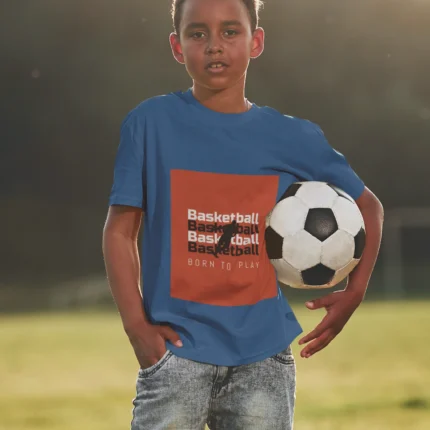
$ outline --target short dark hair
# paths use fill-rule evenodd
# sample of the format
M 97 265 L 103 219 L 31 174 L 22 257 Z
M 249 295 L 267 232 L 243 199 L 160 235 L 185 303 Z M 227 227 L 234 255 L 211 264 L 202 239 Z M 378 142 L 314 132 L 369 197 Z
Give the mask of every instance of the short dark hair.
M 253 32 L 258 27 L 259 19 L 259 13 L 263 5 L 263 0 L 242 0 L 246 7 L 250 15 L 251 21 L 251 28 Z M 186 0 L 172 0 L 171 15 L 172 15 L 174 31 L 179 35 L 181 18 L 182 18 L 182 12 L 183 6 Z

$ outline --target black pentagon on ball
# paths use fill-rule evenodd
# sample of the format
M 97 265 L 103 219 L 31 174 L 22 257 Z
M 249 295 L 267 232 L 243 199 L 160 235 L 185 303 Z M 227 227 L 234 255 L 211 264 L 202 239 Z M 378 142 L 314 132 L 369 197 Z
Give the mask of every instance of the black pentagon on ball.
M 279 200 L 278 203 L 286 198 L 291 197 L 295 195 L 302 185 L 303 184 L 296 183 L 292 183 L 294 184 L 290 185 Z
M 329 268 L 322 264 L 319 264 L 309 269 L 305 270 L 301 272 L 302 278 L 305 284 L 312 286 L 324 285 L 330 282 L 333 278 L 335 274 L 335 270 Z
M 357 259 L 361 259 L 364 249 L 366 240 L 366 236 L 365 231 L 362 227 L 361 229 L 354 238 L 355 244 L 355 249 L 353 258 Z
M 321 241 L 323 241 L 328 238 L 338 230 L 338 225 L 334 214 L 332 210 L 328 208 L 315 208 L 309 210 L 306 220 L 305 225 L 305 230 L 312 235 Z
M 283 238 L 270 226 L 265 229 L 265 235 L 266 249 L 269 259 L 281 259 L 282 257 Z

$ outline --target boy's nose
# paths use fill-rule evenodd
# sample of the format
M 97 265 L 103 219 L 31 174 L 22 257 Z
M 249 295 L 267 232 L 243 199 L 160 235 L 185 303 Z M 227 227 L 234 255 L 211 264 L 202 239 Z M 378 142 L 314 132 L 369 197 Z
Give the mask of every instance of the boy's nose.
M 208 50 L 208 54 L 221 53 L 223 52 L 223 48 L 222 50 L 221 46 L 215 46 L 213 47 L 209 47 Z
M 211 38 L 208 43 L 207 49 L 207 53 L 210 54 L 223 52 L 223 47 L 221 41 L 217 38 Z

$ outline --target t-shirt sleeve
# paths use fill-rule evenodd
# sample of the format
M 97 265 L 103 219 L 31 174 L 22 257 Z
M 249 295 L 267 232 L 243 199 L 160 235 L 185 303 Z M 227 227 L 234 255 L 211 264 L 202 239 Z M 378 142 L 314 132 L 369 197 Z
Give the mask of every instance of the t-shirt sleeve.
M 145 160 L 145 142 L 143 128 L 144 118 L 138 117 L 136 113 L 132 111 L 124 120 L 121 127 L 120 140 L 115 160 L 113 185 L 111 191 L 109 201 L 109 205 L 124 205 L 142 208 L 144 211 L 146 207 L 146 183 Z
M 320 145 L 319 145 L 319 155 L 316 168 L 315 170 L 316 174 L 315 180 L 331 184 L 341 189 L 351 196 L 354 200 L 358 199 L 364 190 L 365 186 L 361 179 L 350 166 L 344 155 L 333 148 L 328 142 L 322 131 L 319 127 L 314 125 L 319 136 Z

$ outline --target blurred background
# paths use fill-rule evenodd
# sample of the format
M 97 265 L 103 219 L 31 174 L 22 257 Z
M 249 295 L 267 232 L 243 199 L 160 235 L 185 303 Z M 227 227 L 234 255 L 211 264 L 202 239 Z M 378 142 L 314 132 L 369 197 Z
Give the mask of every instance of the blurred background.
M 169 0 L 16 0 L 0 4 L 0 185 L 2 232 L 0 240 L 0 387 L 0 429 L 126 429 L 129 423 L 137 364 L 113 305 L 105 277 L 101 241 L 121 121 L 130 109 L 146 98 L 191 87 L 191 82 L 183 66 L 174 62 L 167 39 L 172 29 Z M 430 249 L 430 195 L 428 191 L 430 151 L 430 0 L 266 0 L 260 23 L 266 31 L 266 52 L 250 65 L 246 96 L 259 105 L 269 105 L 288 115 L 310 119 L 321 126 L 333 147 L 344 153 L 354 169 L 385 206 L 386 218 L 383 246 L 365 302 L 334 344 L 304 364 L 299 359 L 297 429 L 430 429 L 430 337 L 429 265 Z M 304 310 L 304 300 L 322 294 L 284 289 L 306 331 L 312 328 L 324 315 Z

